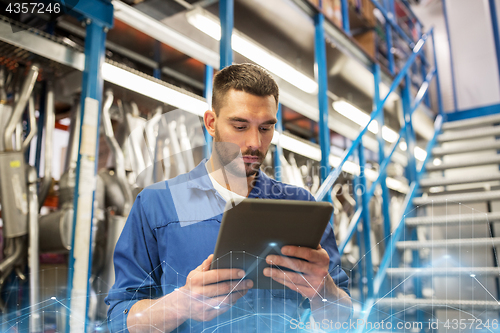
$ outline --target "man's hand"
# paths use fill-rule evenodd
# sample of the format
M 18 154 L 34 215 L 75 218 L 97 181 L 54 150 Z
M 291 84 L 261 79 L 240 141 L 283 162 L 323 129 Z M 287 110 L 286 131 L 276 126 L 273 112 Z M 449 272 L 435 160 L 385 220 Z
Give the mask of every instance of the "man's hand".
M 188 274 L 186 284 L 178 290 L 179 296 L 178 308 L 184 319 L 193 319 L 199 321 L 209 321 L 225 312 L 239 299 L 247 293 L 248 289 L 253 288 L 253 281 L 244 279 L 245 273 L 242 269 L 223 269 L 209 270 L 214 255 L 210 255 L 202 264 Z
M 266 262 L 269 264 L 288 268 L 299 273 L 296 273 L 282 270 L 278 268 L 265 268 L 263 273 L 274 280 L 298 292 L 304 296 L 312 300 L 318 297 L 322 300 L 328 293 L 327 289 L 331 289 L 336 286 L 333 280 L 329 274 L 329 254 L 319 245 L 317 249 L 313 249 L 305 247 L 289 246 L 285 246 L 281 249 L 283 256 L 273 255 L 266 256 Z M 285 256 L 300 258 L 300 259 L 289 258 Z
M 202 264 L 188 274 L 186 284 L 173 292 L 155 300 L 145 299 L 135 303 L 131 309 L 127 319 L 127 327 L 131 333 L 140 332 L 149 332 L 158 330 L 162 332 L 170 332 L 189 319 L 200 321 L 209 321 L 225 312 L 253 286 L 253 281 L 244 279 L 245 273 L 242 269 L 225 269 L 209 270 L 214 255 L 210 255 Z
M 296 271 L 294 272 L 284 271 L 279 268 L 265 268 L 263 272 L 265 276 L 271 277 L 274 280 L 298 292 L 309 299 L 315 320 L 320 322 L 324 319 L 334 319 L 341 322 L 347 320 L 350 315 L 352 307 L 352 303 L 348 294 L 336 285 L 329 273 L 329 267 L 330 259 L 328 253 L 320 245 L 315 249 L 293 246 L 285 246 L 280 250 L 284 256 L 274 255 L 270 255 L 266 257 L 266 262 L 269 264 L 287 268 Z

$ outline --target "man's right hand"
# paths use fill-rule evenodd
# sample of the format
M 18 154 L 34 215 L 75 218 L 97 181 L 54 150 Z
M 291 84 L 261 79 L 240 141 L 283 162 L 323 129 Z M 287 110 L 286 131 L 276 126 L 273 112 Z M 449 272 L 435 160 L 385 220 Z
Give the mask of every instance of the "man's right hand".
M 192 319 L 198 321 L 209 321 L 229 310 L 232 305 L 239 299 L 247 293 L 248 289 L 253 288 L 253 281 L 244 278 L 245 272 L 240 269 L 209 269 L 214 255 L 210 255 L 202 264 L 188 274 L 185 285 L 177 290 L 179 301 L 177 305 L 178 312 L 183 320 Z

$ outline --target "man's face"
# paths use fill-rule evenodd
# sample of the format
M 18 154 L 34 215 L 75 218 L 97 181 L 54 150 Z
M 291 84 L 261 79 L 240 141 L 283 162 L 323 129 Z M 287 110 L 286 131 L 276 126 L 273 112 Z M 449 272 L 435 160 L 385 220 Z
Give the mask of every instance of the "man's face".
M 244 171 L 247 177 L 253 176 L 258 170 L 268 151 L 274 132 L 274 125 L 277 121 L 276 117 L 277 111 L 276 102 L 273 96 L 268 96 L 262 97 L 231 89 L 226 95 L 214 124 L 215 129 L 214 148 L 221 162 L 228 171 L 236 175 L 241 175 Z M 238 157 L 240 151 L 242 157 Z

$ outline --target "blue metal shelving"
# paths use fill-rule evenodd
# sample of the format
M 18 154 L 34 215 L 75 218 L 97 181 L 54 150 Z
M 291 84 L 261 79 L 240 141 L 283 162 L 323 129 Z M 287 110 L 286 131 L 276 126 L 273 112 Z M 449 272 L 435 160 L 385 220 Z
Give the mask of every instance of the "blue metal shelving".
M 74 200 L 74 212 L 68 275 L 68 297 L 66 305 L 69 311 L 66 323 L 66 332 L 85 332 L 89 326 L 88 315 L 89 299 L 81 295 L 88 295 L 90 289 L 89 282 L 91 273 L 92 257 L 92 224 L 94 212 L 94 203 L 96 181 L 101 99 L 103 91 L 103 82 L 101 70 L 105 57 L 105 47 L 106 33 L 113 25 L 113 7 L 110 2 L 103 0 L 90 0 L 79 2 L 73 9 L 74 15 L 86 24 L 85 53 L 85 65 L 82 80 L 80 131 L 78 155 L 76 171 L 76 180 Z M 74 237 L 78 229 L 79 235 Z M 85 318 L 84 322 L 80 318 Z

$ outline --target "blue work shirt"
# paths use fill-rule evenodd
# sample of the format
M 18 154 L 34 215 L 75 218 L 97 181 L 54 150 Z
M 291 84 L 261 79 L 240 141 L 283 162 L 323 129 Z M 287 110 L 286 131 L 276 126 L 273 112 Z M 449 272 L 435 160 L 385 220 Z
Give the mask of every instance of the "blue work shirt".
M 139 300 L 159 298 L 185 285 L 187 275 L 204 261 L 214 250 L 225 205 L 225 201 L 214 188 L 206 170 L 206 159 L 190 172 L 166 181 L 160 182 L 147 187 L 137 196 L 121 235 L 116 245 L 114 256 L 115 282 L 104 302 L 109 305 L 108 316 L 108 327 L 111 332 L 127 332 L 127 316 L 132 306 Z M 301 320 L 309 305 L 308 300 L 295 291 L 285 288 L 281 290 L 262 290 L 250 289 L 247 294 L 236 302 L 230 310 L 208 322 L 188 320 L 178 327 L 174 332 L 250 332 L 265 331 L 280 332 L 290 331 L 290 320 Z M 275 181 L 260 170 L 254 180 L 253 188 L 248 197 L 253 198 L 300 200 L 314 201 L 314 197 L 305 189 Z M 328 224 L 321 241 L 321 245 L 330 256 L 330 274 L 337 285 L 348 293 L 348 277 L 340 267 L 341 261 L 332 227 Z

